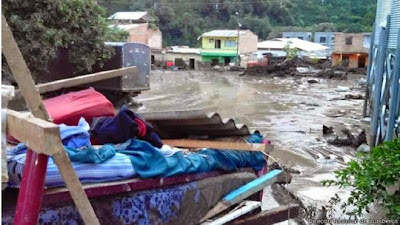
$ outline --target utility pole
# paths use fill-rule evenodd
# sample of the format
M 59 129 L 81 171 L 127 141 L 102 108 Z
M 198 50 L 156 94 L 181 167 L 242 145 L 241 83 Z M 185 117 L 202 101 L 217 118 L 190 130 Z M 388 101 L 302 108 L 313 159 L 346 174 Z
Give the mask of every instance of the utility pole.
M 236 61 L 237 66 L 240 66 L 240 62 L 239 49 L 240 31 L 240 28 L 241 26 L 239 18 L 239 14 L 237 11 L 236 14 L 238 22 L 238 26 L 237 41 L 237 46 Z

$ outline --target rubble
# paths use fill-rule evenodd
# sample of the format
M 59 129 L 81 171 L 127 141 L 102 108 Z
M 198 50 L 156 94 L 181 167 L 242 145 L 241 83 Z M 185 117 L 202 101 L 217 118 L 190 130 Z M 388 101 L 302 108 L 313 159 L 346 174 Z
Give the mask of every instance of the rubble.
M 300 174 L 302 173 L 298 170 L 294 169 L 290 167 L 284 166 L 280 166 L 279 163 L 275 162 L 273 163 L 268 166 L 269 170 L 278 169 L 282 169 L 284 171 L 288 173 L 295 174 Z
M 337 146 L 351 146 L 355 148 L 356 148 L 363 144 L 367 143 L 366 137 L 365 130 L 362 130 L 360 134 L 356 135 L 354 135 L 347 129 L 343 129 L 342 132 L 346 137 L 345 138 L 341 138 L 337 136 L 336 136 L 332 139 L 327 140 L 328 143 Z
M 310 76 L 323 78 L 334 79 L 347 79 L 347 72 L 341 67 L 330 67 L 330 61 L 325 62 L 316 64 L 299 58 L 293 59 L 287 59 L 283 62 L 266 66 L 255 66 L 246 68 L 243 75 L 257 75 L 278 77 L 291 76 Z M 310 82 L 315 83 L 316 80 Z

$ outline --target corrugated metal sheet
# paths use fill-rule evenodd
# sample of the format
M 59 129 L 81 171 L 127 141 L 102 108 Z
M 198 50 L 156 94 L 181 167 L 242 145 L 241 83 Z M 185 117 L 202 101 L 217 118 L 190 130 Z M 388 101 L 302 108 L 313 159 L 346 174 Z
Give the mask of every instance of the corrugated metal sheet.
M 210 113 L 208 114 L 201 110 L 191 110 L 189 111 L 174 111 L 156 112 L 140 113 L 141 116 L 154 126 L 155 131 L 163 138 L 186 138 L 196 136 L 205 136 L 209 138 L 218 137 L 247 136 L 255 132 L 250 130 L 246 125 L 236 123 L 233 119 L 229 118 L 224 119 L 217 113 Z
M 379 41 L 379 37 L 380 31 L 379 27 L 383 24 L 386 19 L 386 18 L 391 12 L 391 10 L 392 0 L 378 0 L 377 5 L 376 17 L 375 22 L 375 27 L 376 25 L 375 32 L 375 39 L 374 44 L 377 45 Z
M 148 13 L 146 12 L 117 12 L 115 13 L 109 17 L 107 18 L 110 20 L 138 20 L 145 16 Z
M 396 49 L 397 45 L 398 31 L 399 33 L 400 25 L 400 0 L 393 0 L 391 11 L 391 15 L 389 32 L 388 43 L 388 48 L 392 49 Z
M 238 30 L 212 30 L 212 31 L 202 34 L 202 37 L 237 37 L 238 35 Z M 248 32 L 251 32 L 248 30 L 241 30 L 240 33 L 240 35 L 244 35 Z

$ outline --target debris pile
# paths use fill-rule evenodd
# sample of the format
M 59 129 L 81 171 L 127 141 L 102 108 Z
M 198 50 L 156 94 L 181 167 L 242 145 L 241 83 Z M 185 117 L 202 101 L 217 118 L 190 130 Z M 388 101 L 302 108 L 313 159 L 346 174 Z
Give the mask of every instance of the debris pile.
M 255 66 L 247 68 L 242 75 L 251 75 L 272 76 L 276 77 L 293 76 L 308 76 L 324 78 L 333 79 L 347 79 L 347 73 L 343 67 L 330 67 L 330 61 L 326 61 L 321 63 L 315 63 L 309 62 L 302 59 L 296 58 L 294 59 L 287 59 L 283 62 L 270 65 L 266 66 Z
M 345 136 L 346 137 L 342 137 L 336 136 L 333 138 L 327 140 L 328 143 L 337 146 L 351 146 L 355 148 L 357 148 L 361 145 L 367 143 L 365 130 L 363 130 L 358 134 L 355 135 L 351 133 L 351 131 L 347 129 L 343 129 L 342 132 Z

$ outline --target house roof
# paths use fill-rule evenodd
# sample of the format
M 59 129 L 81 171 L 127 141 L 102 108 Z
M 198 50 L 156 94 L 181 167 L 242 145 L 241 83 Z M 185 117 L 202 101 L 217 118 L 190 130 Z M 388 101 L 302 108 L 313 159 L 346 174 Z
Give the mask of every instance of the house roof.
M 122 30 L 129 31 L 131 29 L 146 25 L 147 24 L 112 24 L 114 25 L 109 25 L 110 28 L 117 28 Z
M 329 49 L 330 48 L 321 44 L 320 44 L 307 41 L 296 38 L 275 38 L 277 39 L 268 40 L 263 42 L 259 42 L 257 46 L 259 50 L 260 49 L 282 49 L 286 46 L 288 45 L 292 48 L 296 48 L 300 50 L 310 52 L 317 51 L 321 51 Z
M 169 46 L 171 47 L 167 48 L 167 52 L 177 53 L 190 54 L 200 54 L 200 49 L 196 48 L 190 48 L 187 46 Z
M 115 13 L 109 17 L 107 18 L 110 20 L 141 20 L 150 21 L 155 20 L 150 16 L 149 16 L 147 12 L 117 12 Z
M 184 110 L 182 111 L 145 112 L 140 114 L 146 121 L 154 125 L 155 131 L 163 138 L 187 138 L 191 136 L 223 137 L 234 136 L 247 136 L 255 132 L 259 132 L 256 130 L 250 130 L 245 124 L 238 124 L 233 118 L 223 118 L 217 113 L 207 113 L 202 110 Z
M 257 48 L 260 49 L 282 49 L 286 46 L 286 42 L 285 42 L 278 40 L 269 40 L 261 42 L 260 41 L 257 45 Z
M 213 30 L 202 34 L 201 37 L 237 37 L 238 35 L 238 30 Z M 252 32 L 249 30 L 240 30 L 240 35 L 244 35 L 249 32 Z

